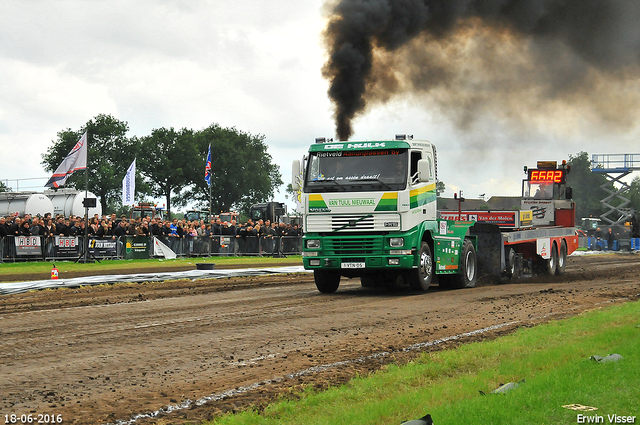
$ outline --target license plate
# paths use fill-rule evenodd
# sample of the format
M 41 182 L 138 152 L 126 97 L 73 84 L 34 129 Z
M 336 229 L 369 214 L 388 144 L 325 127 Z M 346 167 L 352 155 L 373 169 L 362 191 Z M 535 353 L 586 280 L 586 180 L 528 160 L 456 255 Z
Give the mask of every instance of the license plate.
M 341 268 L 365 268 L 365 262 L 343 262 L 345 263 L 341 263 Z

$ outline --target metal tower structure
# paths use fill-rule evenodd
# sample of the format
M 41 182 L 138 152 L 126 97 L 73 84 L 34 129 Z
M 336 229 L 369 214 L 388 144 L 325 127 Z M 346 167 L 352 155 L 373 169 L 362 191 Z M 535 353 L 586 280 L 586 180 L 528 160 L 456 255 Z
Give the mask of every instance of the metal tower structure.
M 629 199 L 622 195 L 630 189 L 630 185 L 620 180 L 635 171 L 640 170 L 640 154 L 592 154 L 591 171 L 594 173 L 602 174 L 609 180 L 600 187 L 610 195 L 600 201 L 609 210 L 600 216 L 605 221 L 612 225 L 623 223 L 632 216 L 631 209 L 627 207 L 630 203 Z M 621 204 L 614 206 L 610 203 L 615 199 L 619 200 Z M 615 190 L 609 188 L 611 183 Z

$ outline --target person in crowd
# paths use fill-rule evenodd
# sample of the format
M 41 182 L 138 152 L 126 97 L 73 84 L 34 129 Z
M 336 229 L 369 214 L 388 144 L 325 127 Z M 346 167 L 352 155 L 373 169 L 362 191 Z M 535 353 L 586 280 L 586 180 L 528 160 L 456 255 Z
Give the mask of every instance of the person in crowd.
M 286 236 L 286 224 L 281 222 L 275 228 L 276 246 L 274 250 L 274 255 L 277 255 L 278 257 L 282 256 L 283 248 L 282 244 L 282 240 L 283 236 Z
M 301 231 L 297 223 L 287 229 L 286 234 L 287 238 L 283 241 L 285 242 L 283 248 L 285 252 L 295 252 L 299 250 L 301 246 L 299 240 L 301 235 Z
M 29 221 L 25 219 L 26 220 L 21 221 L 21 224 L 19 228 L 19 236 L 31 236 L 30 224 Z
M 126 220 L 121 220 L 118 226 L 114 229 L 112 238 L 115 239 L 122 237 L 127 235 L 127 224 L 128 224 Z
M 603 249 L 601 247 L 600 241 L 601 242 L 603 234 L 602 235 L 602 231 L 600 227 L 598 227 L 594 233 L 595 241 L 596 239 L 595 245 L 595 249 L 599 250 Z
M 161 235 L 165 237 L 169 237 L 171 233 L 171 226 L 170 228 L 171 222 L 167 220 L 163 222 L 162 231 Z
M 97 235 L 98 230 L 101 226 L 101 222 L 99 218 L 92 218 L 90 222 L 90 226 L 88 229 L 88 234 L 93 236 Z
M 261 248 L 265 255 L 273 255 L 274 243 L 275 232 L 269 219 L 264 222 L 264 226 L 260 227 L 258 233 L 260 238 Z
M 0 257 L 5 257 L 8 253 L 5 252 L 5 248 L 4 247 L 7 242 L 6 243 L 6 238 L 8 235 L 8 228 L 6 224 L 6 218 L 2 216 L 0 216 Z
M 21 221 L 20 217 L 14 216 L 16 217 L 13 217 L 12 221 L 8 226 L 8 234 L 15 237 L 20 235 L 20 227 Z
M 211 236 L 211 251 L 214 255 L 220 253 L 222 241 L 221 240 L 223 225 L 221 220 L 219 218 L 211 220 L 210 230 Z
M 0 216 L 0 240 L 8 235 L 8 229 L 6 223 L 6 218 Z
M 52 236 L 56 234 L 56 227 L 53 221 L 50 217 L 49 213 L 49 218 L 44 220 L 46 220 L 44 227 L 46 236 Z
M 131 219 L 127 221 L 127 227 L 126 225 L 127 231 L 127 235 L 130 236 L 135 236 L 137 233 L 136 226 L 137 228 L 137 223 L 135 219 Z
M 161 219 L 158 217 L 154 219 L 153 218 L 150 230 L 151 235 L 155 236 L 156 237 L 160 236 L 162 232 L 162 223 Z
M 241 255 L 245 255 L 247 251 L 246 243 L 247 233 L 247 229 L 248 227 L 246 223 L 242 224 L 242 223 L 238 225 L 236 237 L 238 252 Z
M 85 232 L 85 227 L 87 233 L 87 237 L 95 237 L 97 229 L 97 226 L 95 231 L 92 226 L 87 227 L 86 229 L 86 223 L 84 219 L 80 218 L 76 221 L 76 226 L 78 230 L 77 235 L 78 236 L 82 238 L 84 238 Z
M 631 224 L 631 237 L 634 238 L 640 238 L 640 224 L 637 216 L 638 214 L 633 211 L 632 210 L 632 214 L 630 222 Z
M 144 236 L 148 237 L 150 234 L 149 223 L 148 219 L 144 219 L 139 227 L 138 232 L 138 236 Z
M 107 220 L 107 225 L 109 230 L 105 236 L 113 236 L 113 233 L 115 229 L 116 224 L 115 223 L 113 220 Z
M 232 221 L 232 224 L 226 221 L 222 223 L 221 232 L 221 236 L 214 236 L 214 239 L 219 237 L 220 247 L 220 251 L 225 255 L 234 254 L 236 249 L 236 240 L 235 238 L 236 234 L 235 221 Z
M 80 227 L 79 223 L 78 223 L 74 221 L 69 223 L 68 227 L 68 231 L 66 232 L 66 236 L 72 236 L 72 237 L 80 235 L 80 231 L 79 227 Z M 82 232 L 82 235 L 84 235 L 84 232 Z
M 109 227 L 106 220 L 102 220 L 96 232 L 95 236 L 101 238 L 103 238 L 109 236 Z
M 38 217 L 34 217 L 32 220 L 31 227 L 30 232 L 31 230 L 31 235 L 38 236 L 46 236 L 44 227 L 41 223 L 41 219 Z
M 178 221 L 175 217 L 171 222 L 170 227 L 170 232 L 169 236 L 172 237 L 177 237 L 178 235 Z
M 613 232 L 611 228 L 609 228 L 607 234 L 607 244 L 608 250 L 612 250 L 614 249 L 615 235 Z
M 63 216 L 58 216 L 56 220 L 56 231 L 58 236 L 68 236 L 69 231 L 69 227 L 65 224 L 65 221 Z

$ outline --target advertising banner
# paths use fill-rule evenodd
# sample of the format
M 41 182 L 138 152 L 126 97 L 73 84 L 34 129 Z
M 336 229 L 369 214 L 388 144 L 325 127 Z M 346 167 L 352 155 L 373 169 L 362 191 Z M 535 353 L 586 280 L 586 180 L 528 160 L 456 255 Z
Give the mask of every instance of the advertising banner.
M 42 255 L 41 248 L 41 240 L 40 236 L 20 236 L 15 237 L 16 251 L 17 256 L 35 255 Z
M 93 238 L 89 240 L 89 252 L 95 257 L 113 257 L 117 256 L 117 245 L 118 241 L 111 239 L 95 239 Z
M 145 237 L 138 237 L 127 236 L 125 239 L 125 246 L 124 259 L 149 259 L 149 238 Z
M 79 255 L 79 248 L 78 237 L 74 236 L 55 236 L 54 255 L 58 257 L 73 257 Z
M 448 220 L 452 220 L 473 221 L 481 223 L 493 224 L 506 227 L 516 227 L 516 219 L 517 211 L 497 211 L 493 212 L 489 211 L 462 211 L 460 214 L 456 211 L 439 211 L 440 218 Z

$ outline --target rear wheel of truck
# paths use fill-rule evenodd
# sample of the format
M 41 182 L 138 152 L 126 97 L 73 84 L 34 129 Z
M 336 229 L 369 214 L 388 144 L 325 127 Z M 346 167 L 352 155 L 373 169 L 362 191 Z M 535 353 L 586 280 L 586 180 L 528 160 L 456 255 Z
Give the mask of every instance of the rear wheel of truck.
M 462 252 L 460 260 L 460 273 L 455 275 L 455 286 L 458 288 L 470 288 L 475 287 L 477 276 L 477 258 L 475 248 L 471 240 L 465 239 L 463 243 Z
M 508 279 L 513 279 L 518 277 L 520 273 L 520 270 L 518 266 L 517 255 L 514 249 L 510 247 L 508 252 L 507 259 L 507 269 L 506 274 Z
M 322 270 L 314 270 L 314 278 L 316 285 L 317 289 L 322 293 L 334 293 L 338 289 L 340 281 L 340 275 L 339 273 Z
M 410 287 L 415 290 L 427 291 L 430 287 L 434 272 L 433 267 L 433 259 L 430 247 L 427 242 L 423 241 L 420 248 L 419 255 L 419 264 L 417 269 L 412 269 L 408 274 L 408 282 Z
M 567 248 L 566 243 L 564 240 L 561 242 L 561 246 L 557 261 L 556 274 L 559 275 L 563 274 L 565 272 L 567 253 Z
M 553 275 L 556 273 L 558 261 L 558 253 L 556 243 L 552 244 L 551 255 L 549 259 L 543 260 L 543 264 L 545 268 L 545 270 L 549 275 Z

